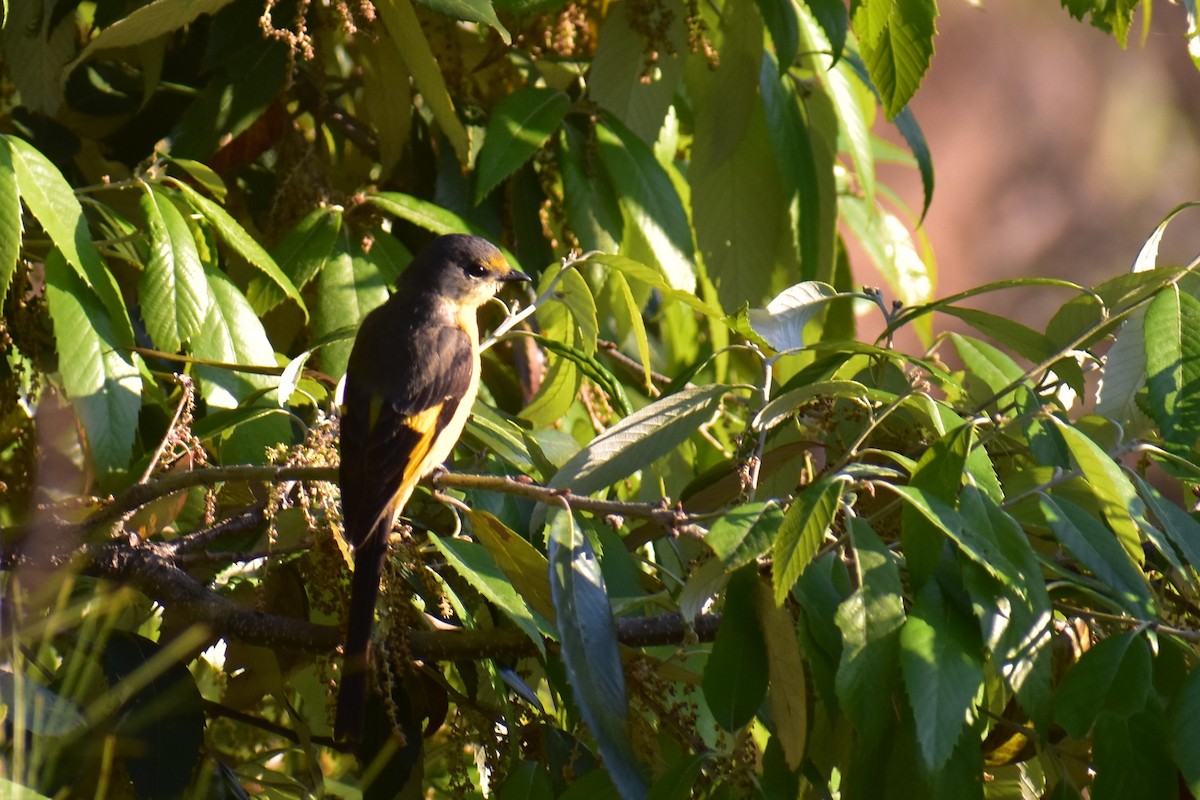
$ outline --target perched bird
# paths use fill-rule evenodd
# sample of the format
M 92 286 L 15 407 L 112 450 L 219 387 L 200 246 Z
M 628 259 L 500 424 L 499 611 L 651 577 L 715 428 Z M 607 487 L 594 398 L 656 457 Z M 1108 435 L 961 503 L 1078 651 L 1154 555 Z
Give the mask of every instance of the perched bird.
M 454 234 L 439 237 L 426 247 L 401 275 L 394 295 L 364 318 L 348 361 L 341 425 L 339 481 L 346 539 L 354 546 L 354 573 L 335 725 L 336 738 L 358 740 L 362 737 L 368 678 L 369 646 L 378 590 L 390 530 L 420 480 L 448 458 L 466 423 L 479 387 L 480 361 L 477 310 L 507 282 L 529 280 L 528 275 L 513 269 L 496 247 L 481 237 Z

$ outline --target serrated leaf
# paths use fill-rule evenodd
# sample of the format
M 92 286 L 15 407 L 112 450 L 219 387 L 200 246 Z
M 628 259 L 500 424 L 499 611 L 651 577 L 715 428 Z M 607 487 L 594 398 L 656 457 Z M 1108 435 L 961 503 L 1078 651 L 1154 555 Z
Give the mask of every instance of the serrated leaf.
M 1192 570 L 1200 571 L 1200 524 L 1186 510 L 1167 498 L 1150 483 L 1135 474 L 1130 475 L 1136 483 L 1141 496 L 1169 539 Z
M 1128 318 L 1118 331 L 1114 342 L 1105 355 L 1096 396 L 1095 413 L 1123 425 L 1128 420 L 1135 407 L 1135 396 L 1146 383 L 1146 353 L 1144 323 L 1145 310 L 1139 309 Z
M 466 167 L 470 161 L 470 147 L 466 130 L 458 116 L 440 68 L 410 0 L 378 0 L 375 8 L 381 20 L 400 51 L 427 108 L 443 134 L 451 144 L 460 165 Z M 491 13 L 491 5 L 484 0 L 459 0 L 453 4 L 454 13 L 484 8 Z M 497 19 L 493 25 L 506 37 L 507 33 Z M 451 0 L 435 0 L 449 7 Z M 493 12 L 490 20 L 496 20 Z
M 848 524 L 854 554 L 858 588 L 839 606 L 835 621 L 842 634 L 843 648 L 836 678 L 837 696 L 854 727 L 868 741 L 876 741 L 889 717 L 880 711 L 888 705 L 898 675 L 900 631 L 904 624 L 903 588 L 896 562 L 888 548 L 866 522 L 853 517 Z
M 983 661 L 978 635 L 972 620 L 947 601 L 937 583 L 930 580 L 917 597 L 900 634 L 900 662 L 915 724 L 920 755 L 926 771 L 934 774 L 945 765 L 966 728 L 967 716 L 984 678 Z
M 139 299 L 143 317 L 152 340 L 159 349 L 172 353 L 180 350 L 183 343 L 190 342 L 201 328 L 210 301 L 207 282 L 196 243 L 187 222 L 166 193 L 152 189 L 148 184 L 143 184 L 144 190 L 139 198 L 139 204 L 146 218 L 149 241 L 149 257 L 139 281 Z
M 625 679 L 613 617 L 603 577 L 588 539 L 575 524 L 570 512 L 552 508 L 548 522 L 550 581 L 562 654 L 574 700 L 597 743 L 609 774 L 623 797 L 643 797 L 647 790 L 630 738 L 628 702 Z
M 83 424 L 89 451 L 97 471 L 106 477 L 128 466 L 136 433 L 141 400 L 142 381 L 133 355 L 123 341 L 105 308 L 95 294 L 67 264 L 58 249 L 51 251 L 45 262 L 46 292 L 64 388 Z
M 196 160 L 164 156 L 164 160 L 170 164 L 179 168 L 216 198 L 218 202 L 224 203 L 227 196 L 228 190 L 224 181 L 217 172 L 206 164 Z
M 734 570 L 754 560 L 769 549 L 783 519 L 783 511 L 775 501 L 764 501 L 740 505 L 727 512 L 712 525 L 704 541 L 722 561 L 727 569 Z
M 337 250 L 338 236 L 341 230 L 343 214 L 341 207 L 332 206 L 314 210 L 301 219 L 279 242 L 274 248 L 273 257 L 294 288 L 301 289 L 317 276 Z M 250 282 L 247 292 L 247 298 L 253 308 L 263 315 L 285 299 L 286 295 L 280 285 L 264 276 L 255 276 Z
M 23 230 L 22 215 L 18 186 L 11 153 L 7 147 L 0 145 L 0 305 L 3 305 L 14 274 L 19 256 Z
M 853 196 L 841 196 L 839 200 L 839 208 L 843 220 L 849 227 L 871 261 L 906 306 L 920 305 L 932 301 L 935 277 L 931 264 L 926 264 L 917 250 L 910 233 L 902 221 L 894 215 L 883 211 L 880 207 Z
M 297 288 L 271 257 L 224 208 L 200 194 L 184 183 L 172 181 L 191 205 L 206 219 L 224 242 L 232 248 L 253 267 L 265 276 L 280 290 L 299 307 L 308 320 L 308 310 Z M 260 314 L 270 309 L 257 306 L 252 301 L 252 306 Z
M 752 308 L 749 312 L 749 322 L 754 331 L 779 352 L 804 348 L 804 326 L 826 307 L 831 299 L 839 295 L 832 286 L 816 281 L 806 281 L 794 285 L 777 295 L 763 308 Z
M 548 578 L 549 572 L 547 559 L 531 543 L 506 527 L 494 516 L 488 512 L 468 511 L 467 515 L 473 535 L 487 550 L 511 583 L 533 610 L 550 622 L 555 622 L 555 611 Z
M 768 662 L 769 692 L 768 701 L 776 739 L 782 750 L 789 769 L 795 771 L 799 769 L 805 754 L 808 732 L 808 691 L 803 658 L 794 620 L 790 610 L 776 606 L 771 588 L 762 580 L 755 580 L 755 609 L 766 647 Z
M 774 567 L 773 571 L 775 603 L 781 606 L 798 579 L 818 551 L 835 518 L 842 489 L 842 478 L 826 473 L 819 477 L 798 495 L 787 512 L 777 534 L 773 549 Z
M 1144 505 L 1118 463 L 1079 429 L 1052 416 L 1053 421 L 1093 492 L 1099 509 L 1115 533 L 1117 538 L 1136 565 L 1140 566 L 1144 561 L 1139 527 L 1135 519 L 1144 517 Z
M 1052 498 L 1042 494 L 1039 498 L 1039 507 L 1042 515 L 1060 543 L 1107 588 L 1112 591 L 1119 603 L 1137 617 L 1151 619 L 1156 614 L 1154 601 L 1148 584 L 1138 565 L 1109 529 L 1086 510 L 1063 497 Z
M 273 349 L 259 318 L 240 291 L 225 274 L 211 268 L 205 268 L 211 299 L 201 330 L 192 343 L 192 352 L 197 358 L 209 361 L 250 366 L 277 366 Z M 279 379 L 271 376 L 236 371 L 210 366 L 198 365 L 195 370 L 201 382 L 202 393 L 210 406 L 231 409 L 255 393 L 270 391 L 278 387 Z
M 430 539 L 447 560 L 448 564 L 485 598 L 500 609 L 519 628 L 529 636 L 544 658 L 546 650 L 543 640 L 543 634 L 525 602 L 514 586 L 482 545 L 456 538 L 431 535 Z
M 655 158 L 649 146 L 613 119 L 607 124 L 597 124 L 596 131 L 601 156 L 618 194 L 625 218 L 626 232 L 631 226 L 639 232 L 657 259 L 669 284 L 674 289 L 694 293 L 696 285 L 692 231 L 683 203 L 670 178 Z
M 860 17 L 866 17 L 869 34 L 860 41 L 860 46 L 873 82 L 880 94 L 887 117 L 891 120 L 903 109 L 915 93 L 929 67 L 934 50 L 933 41 L 937 8 L 934 0 L 892 0 L 885 2 L 876 1 L 859 5 L 860 12 L 855 17 L 855 31 L 860 29 Z
M 727 588 L 720 626 L 704 669 L 703 692 L 714 720 L 726 731 L 733 732 L 750 722 L 766 696 L 769 675 L 765 641 L 757 617 L 755 597 L 758 580 L 756 567 L 747 565 L 732 575 Z
M 417 0 L 424 6 L 451 18 L 483 23 L 493 28 L 500 36 L 506 45 L 511 43 L 511 36 L 496 15 L 493 5 L 489 0 Z
M 589 494 L 608 486 L 648 466 L 658 458 L 673 451 L 712 417 L 727 389 L 723 384 L 684 389 L 648 405 L 626 418 L 599 435 L 560 468 L 548 485 L 553 488 L 568 488 L 576 494 Z
M 564 92 L 548 88 L 531 87 L 517 90 L 500 101 L 492 112 L 483 146 L 478 153 L 475 171 L 475 201 L 477 205 L 501 182 L 523 165 L 544 145 L 560 126 L 570 106 L 570 100 Z
M 1074 738 L 1086 738 L 1099 715 L 1105 712 L 1127 715 L 1143 708 L 1151 686 L 1152 665 L 1149 647 L 1134 631 L 1109 636 L 1090 647 L 1065 675 L 1054 698 L 1054 719 Z
M 1200 314 L 1200 302 L 1175 286 L 1168 286 L 1157 295 L 1147 308 L 1144 316 L 1146 370 L 1151 412 L 1168 444 L 1175 445 L 1186 453 L 1193 449 L 1200 434 Z
M 809 9 L 830 43 L 830 47 L 834 64 L 840 59 L 844 50 L 849 28 L 849 18 L 845 3 L 841 0 L 805 0 L 805 4 Z
M 24 140 L 7 134 L 3 139 L 9 147 L 21 197 L 68 263 L 97 296 L 113 322 L 121 345 L 130 346 L 133 342 L 132 326 L 115 281 L 102 260 L 91 238 L 83 211 L 70 186 L 54 164 Z
M 368 313 L 384 303 L 388 297 L 388 289 L 379 270 L 356 242 L 349 245 L 343 240 L 318 275 L 318 299 L 314 317 L 314 333 L 321 336 L 348 326 L 358 326 Z M 336 379 L 344 375 L 353 344 L 352 340 L 328 344 L 320 354 L 323 371 Z

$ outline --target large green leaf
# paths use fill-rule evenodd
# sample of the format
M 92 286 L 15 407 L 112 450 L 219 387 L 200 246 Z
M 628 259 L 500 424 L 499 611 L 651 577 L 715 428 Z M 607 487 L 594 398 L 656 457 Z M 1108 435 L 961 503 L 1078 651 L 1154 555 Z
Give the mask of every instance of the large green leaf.
M 570 100 L 566 94 L 555 89 L 530 87 L 518 90 L 501 100 L 492 112 L 483 146 L 478 153 L 475 172 L 475 199 L 476 205 L 501 182 L 529 160 L 549 139 L 560 126 L 570 106 Z
M 113 323 L 119 344 L 127 346 L 133 344 L 133 329 L 115 281 L 102 260 L 91 238 L 83 211 L 70 186 L 54 164 L 24 140 L 7 134 L 4 139 L 9 148 L 21 198 L 69 264 L 97 296 Z
M 341 230 L 343 213 L 340 207 L 332 206 L 314 210 L 301 219 L 279 242 L 274 248 L 274 259 L 294 288 L 300 289 L 319 274 L 326 264 L 337 252 L 338 237 Z M 286 293 L 280 284 L 264 276 L 254 276 L 249 285 L 247 298 L 254 309 L 260 313 L 266 313 L 285 299 Z
M 541 653 L 545 654 L 543 635 L 529 608 L 507 576 L 499 567 L 482 545 L 456 538 L 430 535 L 432 542 L 447 560 L 448 564 L 485 598 L 496 606 L 533 641 Z
M 795 620 L 790 609 L 776 605 L 771 587 L 764 580 L 756 580 L 755 585 L 755 609 L 765 642 L 768 661 L 769 693 L 769 707 L 775 735 L 790 771 L 798 770 L 805 754 L 808 732 L 808 686 Z
M 172 181 L 190 205 L 200 212 L 222 239 L 253 267 L 270 280 L 271 284 L 294 302 L 307 317 L 308 310 L 296 287 L 266 250 L 221 206 L 200 194 L 186 184 L 178 181 Z M 250 302 L 257 312 L 263 313 L 270 309 L 255 304 L 252 297 Z
M 1192 669 L 1183 688 L 1176 697 L 1170 709 L 1169 717 L 1171 748 L 1183 779 L 1193 794 L 1200 793 L 1200 738 L 1195 735 L 1196 720 L 1200 718 L 1200 670 Z
M 601 156 L 619 196 L 625 220 L 626 238 L 631 227 L 638 231 L 661 267 L 671 288 L 694 292 L 696 285 L 692 230 L 682 201 L 669 176 L 655 158 L 649 146 L 614 119 L 606 124 L 597 124 L 596 131 Z
M 1145 338 L 1145 364 L 1151 411 L 1166 441 L 1186 453 L 1191 452 L 1200 437 L 1200 301 L 1173 285 L 1162 290 L 1147 307 L 1144 318 Z
M 141 399 L 142 382 L 134 356 L 124 344 L 116 326 L 105 308 L 77 272 L 72 271 L 59 251 L 52 250 L 45 262 L 46 293 L 64 387 L 82 422 L 92 460 L 100 475 L 109 476 L 128 466 L 136 433 Z
M 1102 715 L 1096 724 L 1093 740 L 1095 778 L 1088 800 L 1156 800 L 1180 796 L 1180 787 L 1170 752 L 1164 716 L 1155 708 L 1126 717 L 1110 714 Z
M 1193 571 L 1200 571 L 1200 523 L 1184 509 L 1166 497 L 1149 482 L 1135 474 L 1131 476 L 1136 483 L 1141 496 L 1154 516 L 1158 521 L 1167 537 Z
M 318 276 L 318 297 L 314 321 L 314 333 L 321 336 L 348 326 L 358 326 L 366 315 L 387 300 L 388 290 L 379 268 L 373 263 L 372 256 L 364 252 L 357 242 L 349 244 L 342 240 L 341 246 L 325 264 Z M 330 344 L 321 351 L 321 364 L 327 374 L 339 379 L 345 373 L 353 342 L 346 340 Z
M 761 501 L 738 506 L 727 512 L 712 525 L 704 541 L 730 570 L 738 568 L 756 559 L 770 548 L 776 532 L 779 528 L 783 518 L 783 512 L 775 501 Z
M 1046 495 L 1039 495 L 1039 506 L 1042 515 L 1060 543 L 1114 595 L 1122 606 L 1141 618 L 1150 619 L 1155 616 L 1155 604 L 1146 578 L 1137 564 L 1109 529 L 1091 513 L 1064 497 L 1051 498 Z
M 505 44 L 509 44 L 511 40 L 510 34 L 498 18 L 492 4 L 489 0 L 418 0 L 420 4 L 451 18 L 483 23 L 491 27 L 498 33 Z
M 201 328 L 210 300 L 207 280 L 196 243 L 188 223 L 166 193 L 143 183 L 143 191 L 139 198 L 139 204 L 146 219 L 149 239 L 149 257 L 139 282 L 139 298 L 142 315 L 155 346 L 168 352 L 175 352 L 194 338 Z
M 198 358 L 209 361 L 250 366 L 277 366 L 274 351 L 260 320 L 242 293 L 225 274 L 208 267 L 206 271 L 211 299 L 203 325 L 192 344 L 192 352 Z M 211 407 L 234 408 L 255 394 L 276 389 L 280 380 L 276 377 L 237 371 L 228 368 L 200 365 L 195 370 L 201 381 L 201 392 Z
M 728 387 L 722 385 L 710 385 L 685 389 L 649 404 L 599 435 L 560 468 L 548 485 L 557 489 L 569 489 L 576 494 L 591 494 L 645 468 L 658 458 L 672 452 L 712 417 Z
M 0 145 L 0 306 L 4 302 L 14 274 L 19 255 L 23 226 L 18 184 L 11 151 L 7 147 Z
M 1107 454 L 1105 450 L 1076 427 L 1063 422 L 1056 417 L 1051 417 L 1092 491 L 1100 511 L 1115 533 L 1122 546 L 1137 565 L 1141 565 L 1145 559 L 1137 519 L 1144 519 L 1145 507 L 1119 463 Z
M 619 202 L 607 173 L 598 162 L 594 142 L 589 142 L 575 125 L 564 125 L 559 138 L 559 161 L 563 184 L 563 204 L 569 224 L 584 252 L 597 251 L 615 255 L 623 238 L 623 222 Z
M 817 553 L 835 518 L 842 489 L 842 479 L 838 476 L 827 473 L 817 478 L 798 495 L 788 510 L 780 527 L 774 545 L 774 593 L 776 604 L 782 605 L 798 579 Z
M 962 612 L 945 597 L 937 582 L 929 581 L 917 597 L 900 634 L 901 667 L 914 719 L 921 758 L 927 771 L 935 774 L 948 761 L 966 727 L 967 718 L 984 677 L 983 661 L 977 629 L 972 619 Z
M 854 553 L 859 588 L 838 607 L 836 623 L 842 634 L 843 647 L 836 679 L 837 696 L 856 730 L 868 741 L 876 741 L 890 717 L 884 710 L 888 707 L 898 673 L 900 632 L 905 622 L 902 584 L 896 560 L 888 548 L 866 522 L 853 517 L 848 525 Z
M 612 611 L 599 565 L 588 539 L 576 525 L 569 510 L 553 509 L 549 518 L 549 552 L 551 588 L 562 655 L 574 700 L 598 745 L 609 773 L 623 798 L 640 798 L 646 794 L 646 783 L 634 753 L 629 728 L 629 711 L 625 679 Z
M 860 46 L 872 80 L 879 92 L 888 118 L 894 118 L 914 95 L 932 60 L 937 10 L 935 0 L 875 0 L 859 4 L 854 20 L 854 28 L 860 35 Z
M 716 722 L 727 731 L 733 732 L 750 722 L 766 696 L 769 672 L 766 646 L 757 617 L 755 595 L 758 578 L 755 565 L 746 565 L 732 575 L 726 592 L 720 627 L 704 669 L 703 687 L 705 699 Z
M 1064 676 L 1054 700 L 1054 719 L 1074 738 L 1085 738 L 1102 711 L 1127 716 L 1144 708 L 1151 687 L 1152 663 L 1149 647 L 1139 634 L 1128 632 L 1111 636 L 1091 646 Z
M 489 553 L 508 579 L 512 586 L 528 604 L 530 608 L 550 622 L 555 621 L 555 610 L 550 590 L 547 558 L 529 542 L 505 526 L 491 513 L 470 510 L 467 514 L 473 535 Z
M 974 437 L 973 426 L 963 425 L 933 443 L 921 456 L 910 477 L 910 485 L 928 493 L 950 507 L 955 504 L 966 472 L 966 462 Z M 901 541 L 904 547 L 905 559 L 913 586 L 919 590 L 930 577 L 939 559 L 944 540 L 938 526 L 912 504 L 907 504 L 902 511 Z

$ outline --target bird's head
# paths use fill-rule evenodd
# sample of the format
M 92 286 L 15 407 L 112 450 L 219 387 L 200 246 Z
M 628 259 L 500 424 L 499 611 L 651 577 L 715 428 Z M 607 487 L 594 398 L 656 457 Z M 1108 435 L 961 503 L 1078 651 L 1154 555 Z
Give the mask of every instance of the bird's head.
M 505 257 L 497 247 L 485 239 L 477 236 L 461 234 L 451 234 L 438 237 L 422 251 L 405 272 L 401 280 L 412 280 L 436 295 L 468 308 L 476 308 L 495 295 L 506 282 L 529 281 L 529 276 L 512 268 Z

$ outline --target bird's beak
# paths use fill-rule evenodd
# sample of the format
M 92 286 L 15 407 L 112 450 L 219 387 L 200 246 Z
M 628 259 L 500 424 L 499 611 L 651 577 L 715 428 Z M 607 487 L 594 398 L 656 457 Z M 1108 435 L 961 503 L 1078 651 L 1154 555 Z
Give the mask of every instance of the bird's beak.
M 497 276 L 499 281 L 506 282 L 515 282 L 522 281 L 527 282 L 532 280 L 530 276 L 520 271 L 511 268 L 510 270 Z

